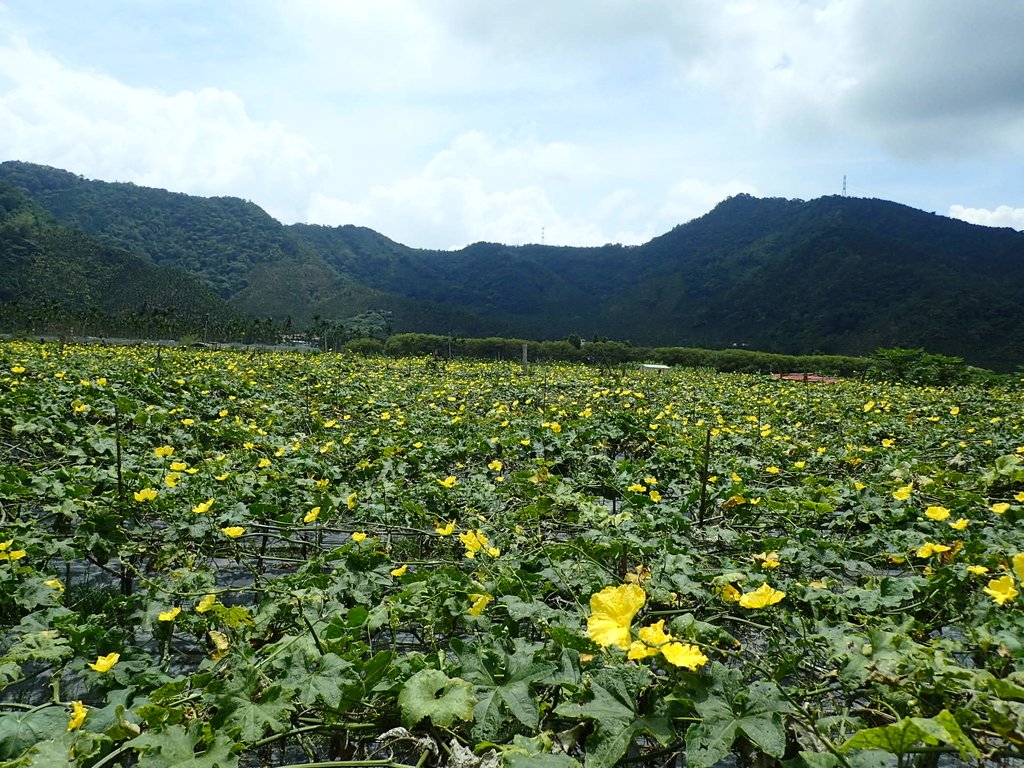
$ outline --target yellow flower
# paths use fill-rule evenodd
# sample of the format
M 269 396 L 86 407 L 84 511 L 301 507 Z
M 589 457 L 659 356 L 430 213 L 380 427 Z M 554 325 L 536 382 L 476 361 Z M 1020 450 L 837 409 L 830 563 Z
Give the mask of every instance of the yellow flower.
M 224 656 L 230 646 L 230 642 L 228 638 L 223 632 L 212 630 L 207 633 L 210 640 L 213 644 L 215 649 L 211 655 L 211 659 L 218 660 Z
M 641 628 L 638 632 L 639 640 L 650 646 L 658 647 L 672 640 L 672 636 L 664 631 L 664 618 L 653 624 Z
M 120 655 L 115 652 L 105 655 L 107 656 L 98 656 L 95 663 L 89 663 L 88 666 L 95 671 L 99 673 L 106 673 L 120 660 Z
M 696 646 L 689 644 L 684 644 L 677 642 L 672 642 L 661 648 L 661 652 L 667 661 L 676 666 L 684 667 L 693 671 L 706 664 L 709 660 Z
M 496 459 L 487 464 L 489 470 L 496 472 L 500 472 L 503 468 L 503 464 L 500 460 Z
M 87 710 L 80 700 L 76 700 L 71 703 L 72 708 L 72 712 L 70 716 L 67 728 L 67 732 L 75 730 L 81 727 L 87 715 Z
M 200 613 L 204 613 L 212 609 L 216 602 L 216 594 L 210 593 L 205 595 L 196 606 L 195 610 Z
M 760 564 L 761 567 L 767 569 L 772 569 L 780 566 L 781 564 L 778 553 L 773 551 L 771 552 L 764 552 L 754 555 L 753 559 Z
M 886 438 L 881 441 L 881 445 L 884 447 L 892 447 L 894 444 L 894 440 L 890 438 Z
M 991 505 L 990 509 L 993 513 L 1001 515 L 1010 509 L 1011 504 L 1004 502 L 1000 502 Z
M 806 467 L 806 461 L 801 460 L 799 461 L 794 462 L 793 467 L 796 469 L 802 469 Z
M 229 526 L 221 529 L 222 533 L 230 538 L 235 538 L 239 537 L 244 534 L 246 528 L 239 526 Z
M 486 606 L 494 599 L 491 595 L 474 593 L 469 595 L 473 602 L 472 606 L 468 611 L 469 615 L 477 616 L 481 615 Z
M 628 649 L 627 658 L 631 660 L 640 660 L 651 656 L 655 656 L 660 653 L 660 649 L 649 646 L 639 640 L 633 640 Z
M 405 575 L 408 570 L 408 564 L 403 564 L 403 565 L 394 569 L 390 571 L 390 575 L 397 578 Z
M 166 445 L 160 446 L 154 449 L 154 453 L 156 457 L 161 458 L 165 458 L 169 457 L 173 454 L 175 449 L 172 446 Z
M 743 594 L 739 600 L 739 605 L 744 608 L 753 609 L 758 609 L 778 603 L 785 597 L 786 593 L 772 588 L 766 583 L 754 591 Z
M 1013 600 L 1019 593 L 1016 587 L 1012 576 L 1007 574 L 997 579 L 993 579 L 989 581 L 987 586 L 984 590 L 985 593 L 991 596 L 998 605 L 1002 605 L 1008 601 Z
M 765 471 L 770 474 L 779 474 L 781 470 L 776 466 L 772 465 L 767 467 L 766 467 Z
M 661 651 L 661 647 L 672 641 L 672 636 L 664 631 L 664 618 L 655 623 L 641 628 L 638 633 L 639 639 L 631 642 L 627 655 L 629 659 L 637 660 L 656 655 Z
M 649 496 L 652 501 L 656 503 L 661 502 L 662 498 L 661 494 L 656 490 L 652 490 L 649 492 Z
M 1024 503 L 1024 491 L 1020 491 L 1022 492 L 1019 492 L 1014 495 L 1014 499 L 1019 502 Z
M 658 482 L 656 478 L 652 476 L 646 476 L 642 479 L 644 483 L 649 486 L 654 486 L 658 484 Z
M 352 540 L 358 543 L 363 541 L 368 538 L 368 534 L 361 532 L 353 532 L 351 535 Z
M 435 530 L 438 535 L 443 536 L 447 536 L 451 535 L 454 531 L 456 526 L 454 521 L 451 521 L 442 527 L 440 524 L 435 524 Z
M 174 620 L 181 612 L 181 608 L 177 606 L 158 614 L 158 620 L 162 622 L 169 622 Z
M 1020 553 L 1013 556 L 1011 559 L 1013 569 L 1018 578 L 1024 582 L 1024 553 Z
M 643 484 L 635 483 L 627 487 L 627 491 L 635 493 L 646 493 L 647 489 Z
M 149 488 L 148 487 L 134 493 L 135 500 L 141 502 L 154 500 L 157 497 L 158 493 L 155 489 Z
M 926 542 L 925 544 L 918 548 L 916 553 L 917 557 L 924 559 L 936 554 L 950 551 L 950 547 L 936 543 Z
M 559 433 L 562 429 L 561 425 L 557 422 L 551 422 L 549 426 L 550 430 L 554 433 Z
M 464 533 L 460 534 L 459 538 L 465 548 L 465 556 L 471 559 L 475 557 L 476 553 L 482 550 L 486 550 L 490 554 L 494 555 L 489 547 L 489 542 L 487 536 L 479 529 L 474 530 L 468 530 Z
M 317 520 L 321 510 L 321 506 L 315 506 L 307 512 L 303 519 L 303 523 L 311 523 Z
M 179 483 L 181 478 L 181 474 L 176 472 L 171 472 L 166 475 L 165 480 L 165 484 L 170 488 L 175 488 Z
M 271 466 L 272 461 L 268 458 L 264 457 L 259 459 L 258 464 L 258 468 L 266 468 Z
M 899 488 L 892 493 L 893 498 L 900 501 L 908 499 L 911 495 L 913 490 L 913 484 L 909 484 Z
M 591 615 L 588 619 L 587 634 L 597 645 L 606 646 L 614 645 L 625 650 L 631 645 L 630 626 L 633 618 L 646 601 L 646 594 L 642 588 L 633 584 L 625 584 L 617 587 L 607 587 L 590 598 Z
M 925 511 L 925 516 L 935 521 L 942 521 L 949 517 L 951 513 L 950 510 L 942 506 L 929 506 Z
M 947 524 L 953 529 L 959 531 L 963 530 L 967 527 L 971 520 L 961 517 L 954 521 Z
M 25 367 L 20 365 L 16 365 L 10 368 L 12 373 L 20 375 L 26 371 Z
M 970 573 L 976 575 L 981 575 L 989 572 L 989 569 L 987 567 L 980 565 L 970 565 L 965 569 Z
M 718 591 L 723 599 L 728 602 L 736 602 L 740 600 L 741 596 L 740 592 L 735 587 L 730 584 L 726 584 Z
M 27 554 L 26 550 L 21 549 L 17 550 L 10 550 L 9 548 L 13 543 L 13 539 L 8 540 L 8 541 L 0 543 L 0 561 L 16 561 L 26 556 Z
M 448 489 L 453 488 L 457 483 L 457 478 L 453 476 L 448 476 L 442 480 L 437 478 L 436 482 L 440 485 Z
M 186 462 L 176 461 L 169 464 L 169 469 L 176 472 L 181 472 L 186 470 L 188 466 Z
M 44 581 L 44 585 L 57 590 L 62 594 L 65 590 L 65 586 L 57 579 L 55 578 Z
M 876 404 L 875 401 L 869 401 L 864 404 L 862 408 L 863 412 L 867 413 L 874 409 Z
M 353 492 L 348 495 L 346 502 L 347 508 L 352 511 L 357 505 L 357 492 Z
M 952 408 L 951 406 L 949 413 L 954 416 L 959 414 L 961 409 L 957 406 L 953 406 Z
M 192 512 L 198 514 L 204 514 L 210 510 L 214 502 L 214 498 L 210 498 L 205 501 L 197 505 L 192 508 Z

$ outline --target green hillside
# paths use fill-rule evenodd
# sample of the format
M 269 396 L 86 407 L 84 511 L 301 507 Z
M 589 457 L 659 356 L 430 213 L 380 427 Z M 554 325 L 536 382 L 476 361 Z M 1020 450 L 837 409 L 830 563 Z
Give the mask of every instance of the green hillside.
M 176 268 L 157 266 L 129 252 L 56 222 L 15 187 L 0 182 L 0 272 L 5 276 L 0 285 L 0 327 L 79 334 L 114 331 L 132 335 L 233 335 L 247 331 L 247 320 L 196 279 Z
M 733 346 L 787 353 L 865 354 L 880 346 L 921 347 L 1002 371 L 1024 362 L 1024 233 L 980 227 L 886 201 L 832 196 L 809 201 L 734 196 L 712 211 L 640 246 L 583 248 L 477 243 L 457 251 L 416 250 L 366 228 L 350 226 L 281 225 L 252 203 L 230 198 L 201 198 L 128 184 L 90 181 L 63 171 L 25 163 L 0 163 L 0 180 L 15 184 L 62 223 L 107 239 L 157 265 L 178 267 L 206 284 L 241 313 L 292 321 L 297 329 L 319 320 L 338 323 L 371 310 L 391 313 L 391 330 L 479 336 L 503 335 L 545 339 L 603 336 L 645 345 Z

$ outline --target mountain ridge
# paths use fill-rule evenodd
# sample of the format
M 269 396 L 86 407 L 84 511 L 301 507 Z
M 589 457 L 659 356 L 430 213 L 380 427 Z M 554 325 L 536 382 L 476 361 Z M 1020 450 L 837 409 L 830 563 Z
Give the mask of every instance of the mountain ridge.
M 11 161 L 0 165 L 0 180 L 14 184 L 60 222 L 137 253 L 157 264 L 179 267 L 214 290 L 239 312 L 307 325 L 314 317 L 345 318 L 370 310 L 391 312 L 393 331 L 562 338 L 571 334 L 617 338 L 648 345 L 743 346 L 785 353 L 865 354 L 880 346 L 920 346 L 1003 371 L 1024 360 L 1024 233 L 981 227 L 888 201 L 830 195 L 808 201 L 738 195 L 724 200 L 706 214 L 636 246 L 571 247 L 478 242 L 453 251 L 413 248 L 362 226 L 282 225 L 253 203 L 236 198 L 203 198 L 128 184 L 90 181 L 61 170 Z

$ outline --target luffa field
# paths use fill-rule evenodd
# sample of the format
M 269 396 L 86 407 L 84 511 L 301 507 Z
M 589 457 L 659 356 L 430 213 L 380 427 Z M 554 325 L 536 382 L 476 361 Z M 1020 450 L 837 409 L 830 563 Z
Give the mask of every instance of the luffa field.
M 589 368 L 135 347 L 82 347 L 7 341 L 0 356 L 0 766 L 451 766 L 780 765 L 825 768 L 1010 759 L 1024 757 L 1024 392 L 1019 387 L 930 389 L 878 382 L 799 383 L 700 370 L 673 370 L 660 375 Z

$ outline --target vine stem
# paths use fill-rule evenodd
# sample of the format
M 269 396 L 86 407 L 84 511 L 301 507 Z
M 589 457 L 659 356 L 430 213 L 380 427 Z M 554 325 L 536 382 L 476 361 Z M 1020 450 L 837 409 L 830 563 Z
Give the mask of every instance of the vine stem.
M 129 749 L 127 742 L 114 750 L 92 766 L 92 768 L 102 768 L 107 765 L 112 763 L 116 759 Z

